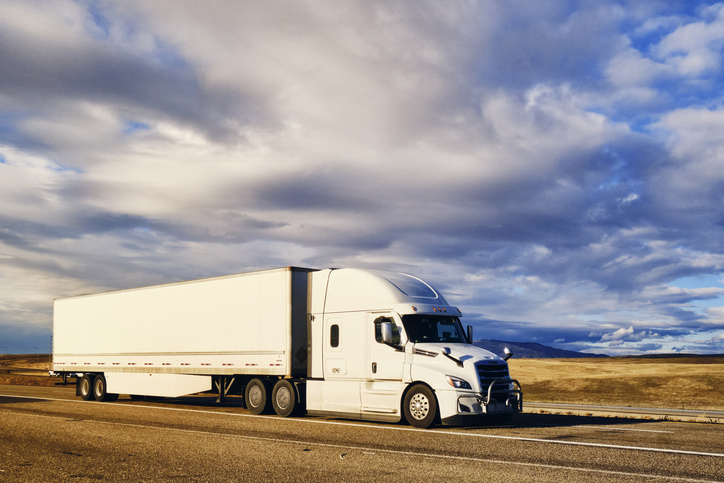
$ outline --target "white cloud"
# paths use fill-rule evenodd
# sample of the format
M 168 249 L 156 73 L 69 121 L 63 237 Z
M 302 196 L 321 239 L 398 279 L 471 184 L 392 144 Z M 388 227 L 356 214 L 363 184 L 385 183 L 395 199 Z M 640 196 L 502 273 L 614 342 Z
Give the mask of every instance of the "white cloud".
M 26 1 L 10 0 L 0 4 L 0 20 L 3 30 L 12 30 L 22 35 L 27 39 L 41 39 L 61 44 L 66 43 L 75 44 L 83 40 L 84 20 L 88 16 L 83 6 L 75 2 L 61 0 L 48 4 L 38 1 Z
M 724 307 L 713 307 L 705 310 L 708 317 L 708 323 L 720 325 L 724 324 Z
M 601 337 L 601 341 L 605 341 L 614 340 L 616 341 L 630 338 L 634 333 L 632 325 L 629 329 L 625 329 L 621 328 L 610 334 L 605 334 Z
M 671 153 L 673 162 L 663 168 L 651 178 L 659 189 L 651 192 L 652 199 L 661 209 L 669 213 L 673 220 L 681 216 L 677 221 L 682 228 L 694 222 L 709 225 L 719 223 L 719 212 L 713 207 L 720 202 L 721 184 L 724 180 L 724 172 L 721 168 L 724 158 L 724 142 L 720 134 L 724 128 L 724 110 L 720 109 L 713 110 L 697 107 L 675 110 L 663 116 L 659 122 L 653 125 L 665 138 Z
M 683 23 L 682 17 L 674 15 L 667 16 L 656 16 L 652 18 L 648 18 L 639 26 L 633 29 L 632 36 L 639 37 L 662 31 L 672 31 Z
M 702 167 L 713 168 L 713 162 L 721 162 L 724 155 L 724 140 L 713 135 L 720 132 L 724 126 L 724 109 L 709 109 L 701 107 L 693 107 L 674 110 L 666 114 L 652 127 L 660 130 L 666 135 L 673 154 L 677 158 L 688 163 L 693 162 L 695 167 Z M 716 175 L 721 173 L 712 169 L 705 174 Z M 696 158 L 703 158 L 698 163 Z
M 634 341 L 641 341 L 646 339 L 657 338 L 661 337 L 660 334 L 650 331 L 643 330 L 637 333 L 634 330 L 632 325 L 627 329 L 621 328 L 611 333 L 605 334 L 601 337 L 600 342 L 613 341 L 613 342 Z
M 716 4 L 702 11 L 705 20 L 689 23 L 678 28 L 663 38 L 654 49 L 658 56 L 668 64 L 674 67 L 681 75 L 694 76 L 702 74 L 708 71 L 719 71 L 721 64 L 721 50 L 724 45 L 724 5 Z
M 633 48 L 629 48 L 615 56 L 610 62 L 606 68 L 606 75 L 610 81 L 618 87 L 641 86 L 645 86 L 661 78 L 673 73 L 673 69 L 665 65 L 644 57 L 641 52 Z

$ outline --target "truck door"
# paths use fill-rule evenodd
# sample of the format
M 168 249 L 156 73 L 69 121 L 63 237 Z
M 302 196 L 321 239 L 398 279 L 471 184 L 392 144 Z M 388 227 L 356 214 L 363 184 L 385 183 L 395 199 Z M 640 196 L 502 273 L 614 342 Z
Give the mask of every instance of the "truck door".
M 367 369 L 368 379 L 361 382 L 362 411 L 370 413 L 399 415 L 400 395 L 404 386 L 403 381 L 405 362 L 405 352 L 402 344 L 398 322 L 393 314 L 370 314 L 369 321 L 367 325 L 367 339 L 366 344 L 369 348 L 369 365 Z
M 359 382 L 362 377 L 363 361 L 365 354 L 365 348 L 359 344 L 365 320 L 365 313 L 352 312 L 332 315 L 324 317 L 323 335 L 321 347 L 323 362 L 323 380 L 307 381 L 307 409 L 313 411 L 321 411 L 359 418 L 360 406 Z

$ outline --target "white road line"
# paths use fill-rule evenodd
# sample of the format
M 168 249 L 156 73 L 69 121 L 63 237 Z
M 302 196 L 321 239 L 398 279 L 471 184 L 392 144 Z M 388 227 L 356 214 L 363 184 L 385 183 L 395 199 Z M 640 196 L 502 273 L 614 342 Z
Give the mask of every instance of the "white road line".
M 602 431 L 605 430 L 630 431 L 637 432 L 664 433 L 675 434 L 675 431 L 654 430 L 644 429 L 625 428 L 608 426 L 604 427 L 581 425 L 571 426 L 573 427 L 580 428 L 597 429 Z
M 402 431 L 408 431 L 460 436 L 475 438 L 481 438 L 542 443 L 575 446 L 603 448 L 623 450 L 640 451 L 674 454 L 724 458 L 724 454 L 718 453 L 699 452 L 671 449 L 582 442 L 510 436 L 484 434 L 455 431 L 422 429 L 403 427 L 374 425 L 349 422 L 329 421 L 323 421 L 306 418 L 282 418 L 275 416 L 262 416 L 202 410 L 129 404 L 114 402 L 100 403 L 96 401 L 90 404 L 104 404 L 116 406 L 120 404 L 129 407 L 207 414 L 252 418 L 273 419 L 281 421 L 311 424 L 322 424 L 365 428 L 379 430 Z M 11 397 L 29 399 L 82 403 L 89 402 L 70 399 L 9 395 L 0 394 L 0 397 Z
M 574 428 L 579 428 L 596 429 L 602 431 L 609 431 L 613 430 L 624 431 L 642 432 L 659 433 L 664 433 L 675 434 L 675 431 L 656 430 L 644 429 L 624 428 L 612 426 L 597 426 L 579 425 L 569 426 L 569 427 Z M 559 425 L 536 424 L 535 426 L 540 427 L 548 428 L 549 427 L 559 427 Z
M 97 421 L 84 419 L 78 422 L 93 424 L 130 427 L 140 429 L 146 429 L 220 437 L 286 444 L 321 447 L 349 451 L 359 451 L 364 454 L 385 453 L 395 455 L 459 461 L 539 468 L 616 476 L 627 476 L 639 478 L 655 479 L 696 483 L 721 483 L 714 480 L 706 480 L 691 478 L 617 471 L 535 463 L 520 462 L 492 459 L 424 453 L 376 448 L 372 447 L 342 445 L 283 439 L 194 430 L 144 425 L 138 424 Z M 62 417 L 21 413 L 16 415 L 58 420 L 68 422 L 68 418 Z M 0 410 L 1 413 L 11 411 Z M 69 401 L 61 399 L 59 401 Z

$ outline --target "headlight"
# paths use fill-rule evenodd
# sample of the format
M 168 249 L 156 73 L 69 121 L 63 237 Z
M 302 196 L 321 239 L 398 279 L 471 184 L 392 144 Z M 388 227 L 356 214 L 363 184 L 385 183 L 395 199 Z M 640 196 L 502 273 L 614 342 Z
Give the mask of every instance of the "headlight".
M 446 380 L 452 387 L 462 389 L 472 389 L 471 385 L 466 381 L 454 376 L 446 375 Z

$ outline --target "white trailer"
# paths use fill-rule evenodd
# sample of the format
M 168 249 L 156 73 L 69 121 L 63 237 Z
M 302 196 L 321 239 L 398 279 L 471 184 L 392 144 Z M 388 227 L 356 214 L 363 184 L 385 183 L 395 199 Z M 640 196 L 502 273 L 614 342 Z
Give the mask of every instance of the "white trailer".
M 209 391 L 218 392 L 220 402 L 229 394 L 241 394 L 245 405 L 254 415 L 273 411 L 282 416 L 301 413 L 380 421 L 407 421 L 416 427 L 428 427 L 437 422 L 457 425 L 477 422 L 492 415 L 505 420 L 522 410 L 522 392 L 518 382 L 510 378 L 506 360 L 473 345 L 471 326 L 465 333 L 460 322 L 461 312 L 448 304 L 439 292 L 418 278 L 400 273 L 347 269 L 318 270 L 290 267 L 54 300 L 53 375 L 77 377 L 77 394 L 86 400 L 112 401 L 120 395 L 174 397 Z

